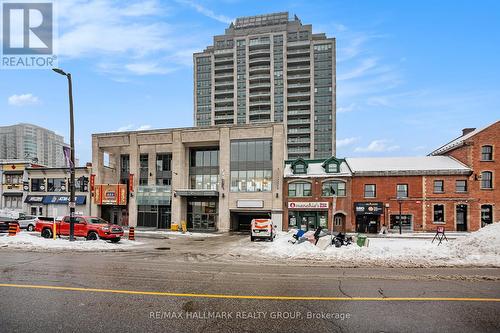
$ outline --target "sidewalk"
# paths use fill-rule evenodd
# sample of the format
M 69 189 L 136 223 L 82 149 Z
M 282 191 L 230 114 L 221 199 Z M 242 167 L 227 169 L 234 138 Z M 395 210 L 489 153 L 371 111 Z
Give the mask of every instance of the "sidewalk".
M 433 239 L 436 234 L 429 232 L 408 232 L 400 234 L 391 232 L 387 234 L 373 234 L 369 233 L 365 234 L 360 234 L 368 237 L 369 238 L 383 238 L 406 239 Z M 446 232 L 445 234 L 448 239 L 455 239 L 463 237 L 470 235 L 470 233 L 464 232 Z

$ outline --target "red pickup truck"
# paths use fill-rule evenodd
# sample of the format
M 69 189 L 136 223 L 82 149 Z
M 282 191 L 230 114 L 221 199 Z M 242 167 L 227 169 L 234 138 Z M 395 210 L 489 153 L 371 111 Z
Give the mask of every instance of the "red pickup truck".
M 124 233 L 123 228 L 118 225 L 112 224 L 98 217 L 86 216 L 74 216 L 74 235 L 77 237 L 84 237 L 88 240 L 95 240 L 99 239 L 109 240 L 112 242 L 119 242 Z M 53 222 L 44 220 L 38 220 L 36 224 L 35 231 L 40 232 L 42 237 L 47 238 L 53 237 Z M 57 235 L 69 236 L 70 226 L 70 216 L 65 216 L 62 220 L 58 221 L 56 219 L 56 231 Z

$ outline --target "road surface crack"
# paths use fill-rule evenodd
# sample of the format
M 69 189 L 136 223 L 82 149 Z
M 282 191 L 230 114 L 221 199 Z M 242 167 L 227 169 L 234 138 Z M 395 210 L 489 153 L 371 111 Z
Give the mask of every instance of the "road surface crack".
M 343 295 L 347 297 L 351 298 L 353 297 L 349 295 L 343 291 L 342 286 L 342 280 L 338 280 L 339 283 L 338 288 L 339 292 Z

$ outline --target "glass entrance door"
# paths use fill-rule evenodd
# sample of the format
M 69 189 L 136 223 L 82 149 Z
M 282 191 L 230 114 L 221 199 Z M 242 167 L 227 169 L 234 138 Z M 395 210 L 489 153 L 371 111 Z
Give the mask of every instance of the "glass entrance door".
M 187 225 L 188 229 L 194 230 L 205 231 L 216 231 L 216 223 L 218 215 L 218 204 L 217 200 L 206 199 L 203 201 L 199 201 L 194 199 L 188 200 L 187 219 Z
M 456 230 L 459 231 L 467 231 L 467 205 L 463 204 L 461 204 L 456 206 Z

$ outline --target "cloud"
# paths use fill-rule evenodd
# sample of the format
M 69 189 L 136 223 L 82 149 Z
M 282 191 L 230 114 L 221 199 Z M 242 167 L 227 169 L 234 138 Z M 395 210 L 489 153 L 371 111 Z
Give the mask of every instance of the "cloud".
M 390 145 L 390 140 L 381 139 L 379 140 L 373 140 L 368 146 L 364 147 L 357 147 L 355 148 L 355 152 L 388 152 L 392 151 L 397 150 L 400 148 L 398 145 Z
M 336 141 L 336 145 L 338 149 L 339 148 L 351 145 L 352 144 L 359 140 L 359 138 L 357 137 L 350 137 L 348 138 L 340 139 Z
M 366 73 L 377 65 L 377 59 L 375 58 L 367 58 L 367 59 L 360 60 L 362 61 L 354 68 L 352 68 L 349 72 L 338 75 L 337 80 L 340 81 L 357 78 L 361 77 L 366 74 Z
M 148 130 L 152 128 L 152 126 L 150 125 L 140 125 L 139 127 L 135 128 L 134 129 L 134 125 L 130 124 L 123 126 L 115 130 L 115 132 L 119 132 L 134 131 L 139 131 Z
M 22 106 L 26 106 L 39 104 L 39 98 L 29 93 L 25 94 L 17 95 L 16 94 L 12 95 L 13 96 L 8 97 L 8 104 L 14 106 L 18 106 L 18 107 Z
M 111 79 L 125 80 L 124 76 L 168 74 L 181 67 L 192 67 L 192 51 L 202 49 L 202 38 L 192 29 L 187 29 L 171 20 L 173 10 L 158 0 L 124 2 L 112 0 L 64 0 L 58 7 L 59 37 L 55 44 L 59 60 L 89 58 L 94 62 L 93 70 L 109 75 Z
M 230 24 L 234 20 L 226 16 L 214 12 L 214 11 L 203 6 L 193 1 L 189 0 L 177 0 L 177 2 L 188 6 L 194 9 L 199 13 L 205 16 L 213 19 L 218 21 L 222 23 Z
M 354 103 L 352 103 L 346 106 L 342 106 L 337 108 L 337 113 L 345 113 L 354 111 L 356 108 L 356 104 Z

